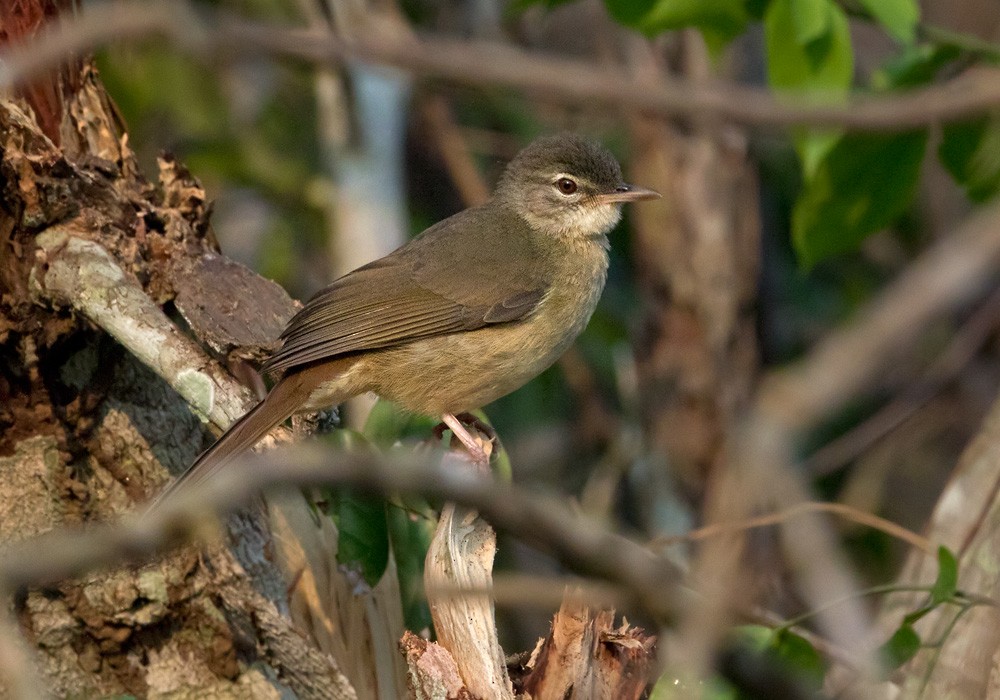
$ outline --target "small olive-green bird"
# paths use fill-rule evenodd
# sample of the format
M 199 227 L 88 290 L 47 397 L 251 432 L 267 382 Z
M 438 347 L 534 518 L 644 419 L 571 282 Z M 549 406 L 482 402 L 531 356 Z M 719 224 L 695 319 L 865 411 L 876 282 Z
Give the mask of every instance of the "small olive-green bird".
M 370 391 L 415 413 L 439 415 L 473 453 L 483 453 L 454 415 L 479 408 L 517 389 L 553 364 L 587 325 L 603 288 L 609 263 L 607 235 L 620 219 L 622 203 L 660 197 L 656 192 L 624 183 L 618 161 L 605 148 L 569 133 L 536 139 L 507 165 L 490 200 L 441 221 L 390 254 L 341 277 L 311 298 L 282 333 L 283 345 L 262 367 L 281 376 L 268 395 L 229 429 L 161 496 L 201 482 L 294 413 L 320 410 Z

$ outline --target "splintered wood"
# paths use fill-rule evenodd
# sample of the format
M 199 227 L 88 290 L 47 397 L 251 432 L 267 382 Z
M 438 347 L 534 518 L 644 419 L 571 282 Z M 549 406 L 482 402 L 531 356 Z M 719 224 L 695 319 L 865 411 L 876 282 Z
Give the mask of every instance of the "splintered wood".
M 639 698 L 646 689 L 656 638 L 624 620 L 620 627 L 614 628 L 614 610 L 595 611 L 568 595 L 553 621 L 549 635 L 537 645 L 527 665 L 529 670 L 523 681 L 523 697 L 535 700 L 561 699 L 572 700 L 627 700 Z
M 614 610 L 592 611 L 574 592 L 568 592 L 546 638 L 540 640 L 519 677 L 512 683 L 497 635 L 492 587 L 492 569 L 496 546 L 496 534 L 475 510 L 446 503 L 425 561 L 424 583 L 439 643 L 430 643 L 408 632 L 399 643 L 407 662 L 410 693 L 415 700 L 459 700 L 527 698 L 533 700 L 626 700 L 639 698 L 647 688 L 656 639 L 624 621 L 620 627 L 614 628 Z M 444 459 L 468 459 L 464 452 L 450 452 Z M 480 442 L 488 456 L 492 444 L 481 437 Z
M 548 637 L 539 640 L 521 676 L 514 681 L 515 697 L 526 700 L 637 700 L 647 688 L 657 639 L 625 621 L 616 629 L 613 610 L 594 611 L 568 594 L 559 611 L 555 616 Z M 446 648 L 407 632 L 399 644 L 408 665 L 408 684 L 414 700 L 471 700 L 499 697 L 495 692 L 482 697 L 468 689 L 453 657 Z

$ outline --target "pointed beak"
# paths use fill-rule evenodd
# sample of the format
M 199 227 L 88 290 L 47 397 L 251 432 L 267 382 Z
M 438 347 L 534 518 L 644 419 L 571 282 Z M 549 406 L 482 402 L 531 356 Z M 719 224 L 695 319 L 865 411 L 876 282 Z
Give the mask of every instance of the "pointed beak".
M 603 203 L 609 204 L 614 203 L 624 203 L 661 198 L 660 194 L 653 190 L 634 185 L 626 184 L 621 184 L 613 192 L 605 193 L 598 196 L 598 199 Z

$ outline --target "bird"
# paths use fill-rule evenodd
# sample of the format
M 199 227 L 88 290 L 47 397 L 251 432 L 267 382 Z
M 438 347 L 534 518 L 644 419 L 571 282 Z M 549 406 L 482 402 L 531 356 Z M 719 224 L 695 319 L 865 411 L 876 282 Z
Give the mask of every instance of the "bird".
M 370 391 L 415 413 L 439 416 L 477 461 L 485 457 L 482 449 L 456 417 L 515 391 L 554 363 L 584 329 L 595 309 L 607 278 L 610 232 L 620 220 L 622 204 L 660 197 L 654 190 L 624 183 L 620 164 L 605 147 L 570 131 L 536 138 L 506 165 L 489 200 L 436 223 L 391 253 L 342 276 L 315 294 L 291 319 L 281 336 L 281 346 L 262 366 L 261 371 L 279 377 L 265 398 L 239 419 L 153 502 L 157 505 L 180 489 L 199 485 L 295 413 L 321 410 Z

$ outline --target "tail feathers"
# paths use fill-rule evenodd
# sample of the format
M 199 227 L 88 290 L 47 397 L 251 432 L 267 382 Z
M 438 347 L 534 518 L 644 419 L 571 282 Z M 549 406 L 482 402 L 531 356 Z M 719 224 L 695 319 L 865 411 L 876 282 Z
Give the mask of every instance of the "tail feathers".
M 151 512 L 180 492 L 200 485 L 245 451 L 251 448 L 271 430 L 296 412 L 302 402 L 302 398 L 297 390 L 298 382 L 286 378 L 279 382 L 263 400 L 239 419 L 209 448 L 198 457 L 187 470 L 177 477 L 163 492 L 153 499 L 147 512 Z

